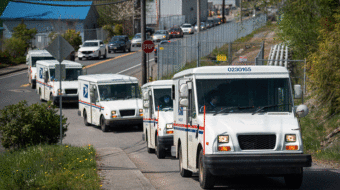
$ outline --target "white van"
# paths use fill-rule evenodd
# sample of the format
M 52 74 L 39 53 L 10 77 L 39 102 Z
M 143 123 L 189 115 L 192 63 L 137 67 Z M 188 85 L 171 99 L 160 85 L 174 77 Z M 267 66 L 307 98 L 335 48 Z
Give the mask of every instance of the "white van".
M 103 132 L 107 132 L 110 126 L 113 126 L 117 124 L 124 124 L 137 125 L 142 129 L 143 121 L 143 112 L 142 101 L 137 78 L 118 74 L 94 74 L 92 75 L 81 76 L 77 79 L 79 80 L 78 88 L 80 93 L 79 100 L 79 108 L 78 115 L 84 118 L 84 123 L 87 127 L 90 124 L 100 126 Z
M 58 94 L 60 81 L 55 78 L 55 65 L 60 63 L 56 60 L 45 60 L 43 61 L 37 61 L 36 63 L 38 75 L 37 82 L 37 92 L 40 96 L 40 100 L 52 101 L 54 105 L 59 105 L 59 100 L 60 96 Z M 65 60 L 61 63 L 65 65 L 66 73 L 66 78 L 62 80 L 62 102 L 78 102 L 78 76 L 83 73 L 81 63 Z
M 297 116 L 302 117 L 308 114 L 308 109 L 304 104 L 295 108 L 294 104 L 290 77 L 287 68 L 277 66 L 210 66 L 190 69 L 175 74 L 173 78 L 175 92 L 174 99 L 174 145 L 171 149 L 171 155 L 179 158 L 180 176 L 191 176 L 193 172 L 198 172 L 200 185 L 204 189 L 214 187 L 214 176 L 225 175 L 254 175 L 283 176 L 288 187 L 293 188 L 299 188 L 302 182 L 303 174 L 303 167 L 311 167 L 311 155 L 304 154 L 301 134 L 301 130 Z M 301 86 L 295 90 L 295 98 L 300 98 Z
M 170 150 L 173 143 L 173 101 L 171 98 L 171 90 L 173 82 L 172 80 L 160 80 L 156 81 L 147 83 L 142 86 L 142 91 L 144 104 L 143 119 L 143 138 L 147 143 L 147 150 L 150 154 L 156 150 L 157 158 L 165 158 L 166 154 L 166 150 Z
M 26 64 L 28 67 L 28 75 L 29 83 L 32 89 L 34 89 L 36 86 L 36 80 L 37 76 L 36 63 L 38 60 L 55 60 L 55 58 L 46 50 L 29 50 L 26 57 Z

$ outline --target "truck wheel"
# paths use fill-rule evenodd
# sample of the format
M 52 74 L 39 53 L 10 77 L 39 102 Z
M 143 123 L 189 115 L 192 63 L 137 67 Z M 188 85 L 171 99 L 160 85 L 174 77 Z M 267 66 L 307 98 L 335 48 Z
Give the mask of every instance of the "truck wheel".
M 82 58 L 77 58 L 80 60 L 82 60 Z
M 299 189 L 302 183 L 303 179 L 303 168 L 299 168 L 300 170 L 301 171 L 297 174 L 293 174 L 287 175 L 284 176 L 286 186 L 289 188 L 294 189 Z
M 153 149 L 148 147 L 148 139 L 147 130 L 146 133 L 146 138 L 147 148 L 147 152 L 149 153 L 153 153 L 156 151 Z
M 157 135 L 156 140 L 156 149 L 155 147 L 156 151 L 156 154 L 158 159 L 162 159 L 165 158 L 166 154 L 166 153 L 165 149 L 159 146 L 159 140 Z
M 109 126 L 108 127 L 105 123 L 105 119 L 104 116 L 101 116 L 100 122 L 101 130 L 104 132 L 108 132 Z
M 85 126 L 89 126 L 89 123 L 87 121 L 87 116 L 86 111 L 85 109 L 83 113 L 84 121 Z
M 131 52 L 131 45 L 128 50 L 128 52 Z
M 190 177 L 192 176 L 192 172 L 183 168 L 183 164 L 182 149 L 180 144 L 179 149 L 179 165 L 180 175 L 183 177 Z
M 97 60 L 98 58 L 98 61 L 101 57 L 101 52 L 99 51 Z
M 209 189 L 214 187 L 214 180 L 213 175 L 207 170 L 209 169 L 204 168 L 203 165 L 204 158 L 203 157 L 203 150 L 200 151 L 199 160 L 199 181 L 201 188 L 205 189 Z

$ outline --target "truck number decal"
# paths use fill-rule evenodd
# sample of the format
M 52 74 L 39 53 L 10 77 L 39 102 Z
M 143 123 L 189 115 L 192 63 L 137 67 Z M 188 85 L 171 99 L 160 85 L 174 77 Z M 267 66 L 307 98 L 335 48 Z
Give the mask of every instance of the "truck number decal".
M 39 78 L 42 79 L 43 77 L 43 68 L 40 68 L 39 73 Z
M 229 70 L 227 71 L 232 72 L 244 72 L 251 71 L 251 68 L 249 67 L 240 67 L 242 68 L 236 67 L 232 67 L 227 69 Z

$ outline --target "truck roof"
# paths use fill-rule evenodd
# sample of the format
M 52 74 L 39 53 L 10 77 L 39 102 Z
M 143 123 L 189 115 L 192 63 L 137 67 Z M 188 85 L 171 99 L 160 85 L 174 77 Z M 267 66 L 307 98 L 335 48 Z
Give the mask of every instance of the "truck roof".
M 56 60 L 40 60 L 36 62 L 37 64 L 49 67 L 53 67 L 57 64 L 58 64 L 60 63 Z M 66 65 L 66 68 L 73 67 L 82 68 L 82 64 L 72 61 L 67 60 L 63 60 L 65 61 L 61 61 L 63 62 L 61 63 Z
M 289 72 L 288 71 L 285 67 L 279 66 L 205 66 L 203 67 L 193 68 L 182 71 L 174 75 L 173 79 L 191 75 L 250 75 L 254 74 L 258 75 L 262 74 L 283 74 L 288 76 Z
M 170 88 L 173 83 L 173 81 L 171 80 L 156 80 L 158 81 L 149 82 L 143 85 L 142 88 L 145 88 L 151 86 L 170 86 Z
M 82 80 L 99 83 L 109 83 L 122 81 L 123 82 L 131 82 L 138 83 L 138 79 L 136 77 L 126 76 L 128 75 L 114 74 L 93 74 L 89 75 L 83 75 L 78 77 L 78 80 Z
M 52 57 L 52 55 L 46 50 L 30 50 L 29 52 L 28 50 L 28 55 L 35 56 L 48 57 Z

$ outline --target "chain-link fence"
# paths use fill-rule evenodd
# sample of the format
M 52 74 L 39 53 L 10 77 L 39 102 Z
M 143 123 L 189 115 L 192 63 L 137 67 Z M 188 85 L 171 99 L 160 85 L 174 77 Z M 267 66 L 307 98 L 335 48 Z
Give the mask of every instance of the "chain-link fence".
M 167 44 L 163 44 L 158 46 L 158 79 L 172 74 L 177 72 L 185 66 L 185 64 L 193 61 L 197 61 L 198 58 L 206 57 L 214 51 L 218 52 L 224 50 L 219 50 L 223 45 L 227 51 L 228 47 L 231 51 L 227 53 L 229 62 L 233 60 L 233 57 L 237 56 L 232 54 L 239 52 L 234 49 L 238 46 L 230 45 L 233 47 L 229 48 L 228 44 L 234 42 L 235 40 L 245 36 L 251 33 L 255 30 L 265 25 L 266 23 L 266 15 L 262 15 L 249 19 L 245 20 L 241 22 L 232 22 L 220 25 L 193 35 L 187 37 L 183 39 L 178 39 L 172 42 Z M 261 43 L 257 43 L 256 46 L 261 47 Z M 255 42 L 254 44 L 250 44 L 250 47 L 255 46 Z M 251 63 L 255 64 L 255 54 L 253 62 Z
M 101 28 L 96 28 L 98 29 L 86 29 L 80 32 L 83 39 L 83 41 L 90 40 L 101 40 L 105 41 L 108 37 L 109 33 L 105 30 Z M 43 49 L 47 47 L 48 46 L 50 42 L 50 38 L 47 36 L 51 33 L 38 33 L 32 41 L 32 44 L 33 48 Z M 65 32 L 64 30 L 63 34 Z

